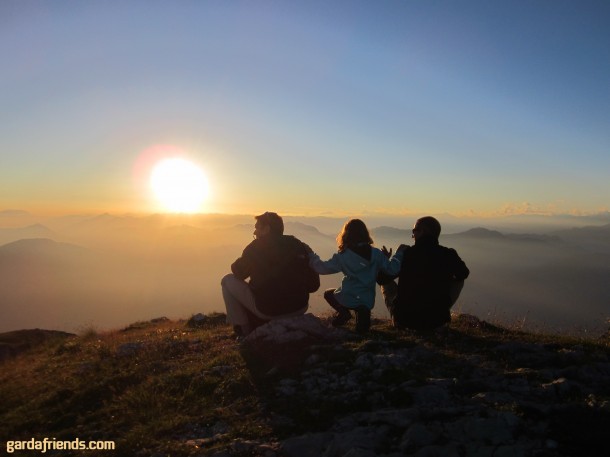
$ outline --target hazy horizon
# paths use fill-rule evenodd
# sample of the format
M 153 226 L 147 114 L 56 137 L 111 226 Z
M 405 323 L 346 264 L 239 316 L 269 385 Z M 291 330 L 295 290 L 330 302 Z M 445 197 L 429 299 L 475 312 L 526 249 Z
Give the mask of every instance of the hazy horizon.
M 230 265 L 252 239 L 253 216 L 205 215 L 180 215 L 116 216 L 105 214 L 92 216 L 70 216 L 19 227 L 0 225 L 0 331 L 37 327 L 76 332 L 88 327 L 103 329 L 120 328 L 133 322 L 163 316 L 176 319 L 200 312 L 224 311 L 219 280 L 230 271 Z M 498 231 L 467 226 L 443 233 L 440 243 L 456 249 L 471 269 L 471 276 L 454 311 L 472 313 L 483 319 L 514 325 L 577 333 L 599 331 L 607 326 L 610 291 L 606 279 L 610 274 L 610 226 L 601 214 L 601 222 L 592 226 L 587 218 L 570 223 L 562 219 L 544 226 L 554 228 L 544 234 L 540 225 L 530 225 L 531 232 Z M 336 250 L 335 236 L 345 219 L 322 218 L 326 226 L 320 225 L 320 218 L 294 217 L 284 217 L 287 234 L 293 234 L 308 244 L 323 257 L 330 257 Z M 406 217 L 398 227 L 366 220 L 377 246 L 395 247 L 401 243 L 411 244 L 409 222 Z M 324 289 L 338 286 L 340 275 L 323 276 L 321 289 L 310 297 L 310 312 L 321 313 L 330 311 L 322 296 Z M 378 290 L 374 316 L 388 317 Z

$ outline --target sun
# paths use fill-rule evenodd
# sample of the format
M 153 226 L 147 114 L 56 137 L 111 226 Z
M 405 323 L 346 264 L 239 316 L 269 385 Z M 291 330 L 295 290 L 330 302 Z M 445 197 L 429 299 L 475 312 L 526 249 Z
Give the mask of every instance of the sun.
M 208 182 L 201 168 L 191 161 L 180 158 L 168 158 L 160 161 L 154 166 L 150 175 L 150 187 L 161 205 L 167 212 L 182 213 L 195 213 L 200 211 L 204 202 L 208 196 Z

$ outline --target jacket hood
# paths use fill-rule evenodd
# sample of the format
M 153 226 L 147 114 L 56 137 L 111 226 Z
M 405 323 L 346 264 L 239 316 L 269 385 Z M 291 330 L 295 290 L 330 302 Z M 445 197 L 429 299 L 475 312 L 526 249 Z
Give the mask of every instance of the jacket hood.
M 348 248 L 341 255 L 341 261 L 345 269 L 345 273 L 352 275 L 356 275 L 360 272 L 370 267 L 371 261 L 366 259 L 355 253 L 355 252 Z

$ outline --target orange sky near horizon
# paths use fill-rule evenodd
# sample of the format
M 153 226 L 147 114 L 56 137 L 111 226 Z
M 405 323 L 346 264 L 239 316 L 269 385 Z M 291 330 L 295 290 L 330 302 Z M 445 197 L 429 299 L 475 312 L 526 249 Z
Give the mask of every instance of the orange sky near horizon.
M 68 7 L 62 2 L 17 2 L 11 6 L 0 4 L 0 60 L 11 63 L 0 74 L 0 209 L 21 209 L 38 214 L 152 213 L 182 210 L 232 214 L 254 214 L 272 210 L 282 214 L 316 216 L 444 214 L 467 217 L 493 217 L 517 214 L 591 214 L 610 211 L 610 132 L 607 121 L 610 117 L 610 6 L 602 1 L 586 7 L 568 1 L 551 7 L 535 2 L 391 2 L 383 6 L 358 0 L 348 9 L 340 2 L 274 2 L 261 9 L 256 2 L 145 2 L 84 2 Z M 199 206 L 168 203 L 170 192 L 150 189 L 150 175 L 157 162 L 174 156 L 193 162 L 206 177 L 208 193 Z

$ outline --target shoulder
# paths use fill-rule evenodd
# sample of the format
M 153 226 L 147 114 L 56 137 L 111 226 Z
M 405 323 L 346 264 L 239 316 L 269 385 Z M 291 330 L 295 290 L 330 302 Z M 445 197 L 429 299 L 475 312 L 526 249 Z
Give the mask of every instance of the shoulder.
M 385 256 L 382 251 L 378 248 L 373 246 L 371 246 L 371 254 L 374 258 L 385 257 Z
M 260 240 L 255 239 L 246 246 L 243 251 L 245 255 L 245 253 L 250 253 L 258 250 L 259 248 L 260 250 Z
M 293 235 L 282 235 L 279 241 L 284 248 L 288 249 L 293 252 L 299 253 L 308 253 L 309 251 L 308 246 Z
M 305 244 L 306 243 L 304 243 L 296 237 L 292 235 L 282 235 L 282 239 L 287 243 L 297 246 L 301 246 Z
M 442 246 L 440 246 L 442 249 L 442 256 L 448 261 L 455 262 L 460 263 L 458 262 L 463 262 L 461 258 L 455 249 Z
M 278 239 L 281 243 L 287 244 L 298 245 L 303 244 L 299 239 L 292 235 L 281 235 Z
M 403 256 L 415 251 L 415 246 L 404 244 L 400 244 L 402 245 L 399 245 L 396 251 L 397 252 L 402 252 Z
M 439 249 L 444 253 L 448 255 L 457 255 L 457 251 L 455 249 L 439 245 Z
M 389 261 L 390 258 L 383 253 L 380 249 L 375 247 L 371 247 L 371 260 L 375 262 L 384 262 Z

